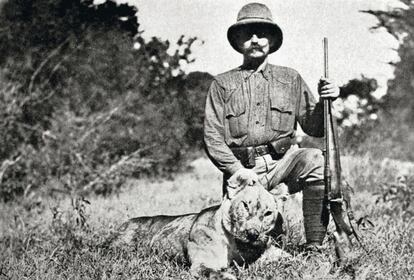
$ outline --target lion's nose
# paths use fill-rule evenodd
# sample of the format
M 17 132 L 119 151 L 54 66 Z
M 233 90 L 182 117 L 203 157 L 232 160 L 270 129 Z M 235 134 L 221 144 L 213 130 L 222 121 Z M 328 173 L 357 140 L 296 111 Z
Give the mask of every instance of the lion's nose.
M 259 238 L 259 232 L 255 229 L 251 229 L 247 230 L 247 237 L 250 241 L 254 241 L 257 240 L 258 236 Z

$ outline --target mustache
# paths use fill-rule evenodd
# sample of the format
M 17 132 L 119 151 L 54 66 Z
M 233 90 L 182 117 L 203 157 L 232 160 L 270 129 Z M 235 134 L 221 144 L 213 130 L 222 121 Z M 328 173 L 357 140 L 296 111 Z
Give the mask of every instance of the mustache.
M 261 45 L 258 43 L 252 43 L 249 48 L 249 50 L 263 50 L 263 47 L 266 47 Z
M 263 51 L 263 47 L 259 45 L 255 45 L 255 46 L 248 47 L 250 48 L 247 50 L 252 51 L 256 50 L 259 51 Z

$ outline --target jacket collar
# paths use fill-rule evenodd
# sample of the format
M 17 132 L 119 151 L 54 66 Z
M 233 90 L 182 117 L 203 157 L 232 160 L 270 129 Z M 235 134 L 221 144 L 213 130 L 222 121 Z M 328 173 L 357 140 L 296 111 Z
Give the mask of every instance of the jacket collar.
M 255 73 L 256 73 L 260 72 L 266 80 L 269 80 L 270 74 L 270 69 L 269 64 L 267 61 L 265 64 L 261 65 L 259 69 L 255 70 L 249 69 L 247 69 L 242 65 L 238 67 L 238 70 L 241 71 L 242 75 L 245 80 L 247 80 Z

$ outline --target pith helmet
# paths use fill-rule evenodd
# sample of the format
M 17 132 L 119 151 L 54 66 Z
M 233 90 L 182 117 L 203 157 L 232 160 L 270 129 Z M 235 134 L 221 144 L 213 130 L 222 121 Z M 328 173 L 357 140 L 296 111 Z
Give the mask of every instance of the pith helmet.
M 257 28 L 261 32 L 265 32 L 270 40 L 270 48 L 269 53 L 274 52 L 279 49 L 282 44 L 283 40 L 283 35 L 282 31 L 279 26 L 275 23 L 273 21 L 271 12 L 268 7 L 263 4 L 257 3 L 249 3 L 241 8 L 238 14 L 236 23 L 229 27 L 227 34 L 227 37 L 232 47 L 238 52 L 242 53 L 242 51 L 237 43 L 237 38 L 240 33 L 240 31 L 246 28 Z

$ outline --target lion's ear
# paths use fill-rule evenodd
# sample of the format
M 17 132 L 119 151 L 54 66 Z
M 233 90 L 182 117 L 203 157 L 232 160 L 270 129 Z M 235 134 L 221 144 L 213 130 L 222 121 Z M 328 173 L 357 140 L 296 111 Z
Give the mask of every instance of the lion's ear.
M 259 182 L 257 174 L 253 171 L 249 169 L 242 168 L 237 171 L 231 176 L 227 182 L 227 195 L 229 199 L 231 199 L 241 190 L 245 187 L 248 186 L 252 186 Z

